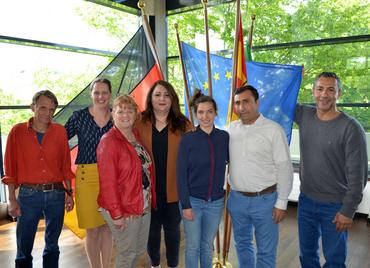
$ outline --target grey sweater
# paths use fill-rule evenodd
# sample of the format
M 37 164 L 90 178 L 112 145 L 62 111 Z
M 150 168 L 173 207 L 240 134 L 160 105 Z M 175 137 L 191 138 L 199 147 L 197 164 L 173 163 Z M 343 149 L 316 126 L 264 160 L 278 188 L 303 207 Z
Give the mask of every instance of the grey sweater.
M 339 116 L 332 120 L 327 121 L 323 121 L 317 118 L 316 113 L 316 108 L 311 106 L 297 105 L 295 117 L 295 121 L 299 126 L 300 148 L 300 170 L 301 192 L 312 199 L 321 202 L 331 202 L 342 203 L 340 213 L 347 217 L 352 218 L 358 206 L 362 199 L 362 193 L 368 178 L 368 162 L 367 157 L 365 132 L 361 125 L 353 118 L 342 112 Z

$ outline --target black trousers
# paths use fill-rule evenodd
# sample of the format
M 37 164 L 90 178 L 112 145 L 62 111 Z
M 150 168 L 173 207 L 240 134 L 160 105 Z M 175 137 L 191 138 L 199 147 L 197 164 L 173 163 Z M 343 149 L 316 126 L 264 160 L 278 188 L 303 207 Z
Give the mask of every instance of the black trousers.
M 178 202 L 167 203 L 166 197 L 157 196 L 157 208 L 152 210 L 151 217 L 151 222 L 149 234 L 148 244 L 147 248 L 149 257 L 150 257 L 152 266 L 158 266 L 160 263 L 160 256 L 161 234 L 162 226 L 164 231 L 164 239 L 166 248 L 166 252 L 167 266 L 171 267 L 175 267 L 178 265 L 179 257 L 180 233 L 180 227 L 181 217 Z

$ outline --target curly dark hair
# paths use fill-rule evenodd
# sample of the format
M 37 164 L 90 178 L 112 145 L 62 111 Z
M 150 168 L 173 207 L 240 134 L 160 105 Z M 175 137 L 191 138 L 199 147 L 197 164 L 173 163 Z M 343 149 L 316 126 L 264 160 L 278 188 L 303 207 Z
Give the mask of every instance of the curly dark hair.
M 148 93 L 146 100 L 146 109 L 142 113 L 142 119 L 145 123 L 145 121 L 150 121 L 153 125 L 155 122 L 155 118 L 152 101 L 152 95 L 155 88 L 159 85 L 163 86 L 167 91 L 171 100 L 171 105 L 167 120 L 170 126 L 170 130 L 173 132 L 179 131 L 184 132 L 186 131 L 186 125 L 190 122 L 182 113 L 180 108 L 179 99 L 172 85 L 168 82 L 160 80 L 154 83 L 151 87 Z

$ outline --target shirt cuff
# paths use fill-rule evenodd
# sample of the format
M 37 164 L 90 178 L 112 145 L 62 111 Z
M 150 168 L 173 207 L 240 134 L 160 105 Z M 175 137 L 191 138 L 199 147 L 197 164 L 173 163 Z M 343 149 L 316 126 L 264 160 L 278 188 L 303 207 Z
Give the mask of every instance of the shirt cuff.
M 284 200 L 278 199 L 277 200 L 275 204 L 275 208 L 281 209 L 282 210 L 286 210 L 287 208 L 287 206 L 288 200 Z
M 111 218 L 111 219 L 115 219 L 121 217 L 122 215 L 122 213 L 120 209 L 116 208 L 118 206 L 113 206 L 113 207 L 109 209 L 105 209 L 108 211 Z
M 7 185 L 11 184 L 16 185 L 17 185 L 17 180 L 16 182 L 15 178 L 5 175 L 1 180 L 1 182 Z
M 356 210 L 352 209 L 344 204 L 343 205 L 339 212 L 340 213 L 346 217 L 353 219 L 353 218 L 355 214 Z

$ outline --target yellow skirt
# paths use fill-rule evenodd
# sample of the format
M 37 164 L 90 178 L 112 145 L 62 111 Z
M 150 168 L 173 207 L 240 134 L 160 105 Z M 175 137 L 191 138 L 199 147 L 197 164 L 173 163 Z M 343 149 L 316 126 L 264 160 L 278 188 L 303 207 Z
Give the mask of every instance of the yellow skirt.
M 77 168 L 76 175 L 75 196 L 76 206 L 76 210 L 79 228 L 83 228 L 86 229 L 91 228 L 95 228 L 107 224 L 98 210 L 97 198 L 99 191 L 99 176 L 97 166 L 97 164 L 79 164 Z

